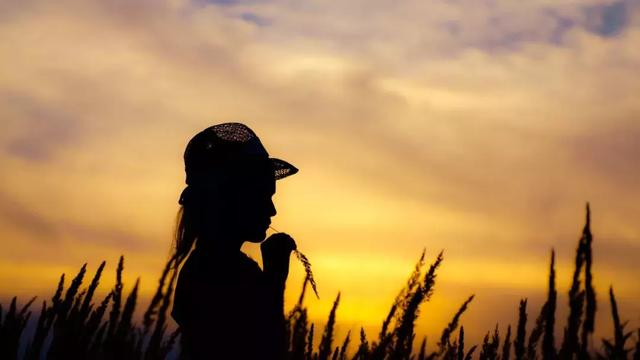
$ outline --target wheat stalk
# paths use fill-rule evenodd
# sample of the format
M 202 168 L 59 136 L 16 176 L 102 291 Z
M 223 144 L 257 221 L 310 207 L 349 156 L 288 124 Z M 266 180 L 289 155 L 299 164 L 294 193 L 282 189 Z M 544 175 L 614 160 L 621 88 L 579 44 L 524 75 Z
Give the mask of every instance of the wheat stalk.
M 307 257 L 301 252 L 297 249 L 294 249 L 293 251 L 297 258 L 302 264 L 304 268 L 306 273 L 306 277 L 311 285 L 315 295 L 319 300 L 319 295 L 317 290 L 317 286 L 315 281 L 313 275 L 311 268 L 311 264 Z M 279 231 L 272 226 L 269 226 L 274 232 L 279 233 Z
M 297 258 L 302 264 L 304 267 L 306 274 L 306 276 L 317 298 L 319 299 L 319 295 L 317 291 L 317 287 L 313 275 L 311 268 L 311 264 L 306 256 L 298 250 L 294 249 L 293 251 L 295 254 Z

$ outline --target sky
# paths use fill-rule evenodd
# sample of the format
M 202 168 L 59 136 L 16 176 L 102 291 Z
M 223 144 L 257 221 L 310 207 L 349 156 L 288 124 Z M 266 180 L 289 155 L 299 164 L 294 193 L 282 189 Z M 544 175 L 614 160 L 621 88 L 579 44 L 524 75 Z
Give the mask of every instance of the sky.
M 565 311 L 574 253 L 584 221 L 585 204 L 589 200 L 593 214 L 595 287 L 599 298 L 598 336 L 611 337 L 607 290 L 613 284 L 623 318 L 630 320 L 629 328 L 640 327 L 640 287 L 638 283 L 640 248 L 640 99 L 640 1 L 494 0 L 207 1 L 203 0 L 8 1 L 0 1 L 0 300 L 52 295 L 60 273 L 74 273 L 86 261 L 91 272 L 105 259 L 112 275 L 120 255 L 125 255 L 125 289 L 140 275 L 143 300 L 150 296 L 170 249 L 179 195 L 184 186 L 183 150 L 191 136 L 210 125 L 230 121 L 246 123 L 258 134 L 272 156 L 285 159 L 300 168 L 300 173 L 277 183 L 275 229 L 289 233 L 311 260 L 321 299 L 308 298 L 312 321 L 322 324 L 337 292 L 342 292 L 337 329 L 343 333 L 364 326 L 372 338 L 424 248 L 430 262 L 444 249 L 444 260 L 431 301 L 422 307 L 417 335 L 438 336 L 459 305 L 471 294 L 477 295 L 462 321 L 469 338 L 478 340 L 496 325 L 515 324 L 519 299 L 530 298 L 530 318 L 536 315 L 544 298 L 550 250 L 557 250 L 560 311 Z M 296 299 L 303 276 L 303 268 L 293 261 L 287 293 L 288 304 Z M 257 246 L 244 249 L 259 261 Z

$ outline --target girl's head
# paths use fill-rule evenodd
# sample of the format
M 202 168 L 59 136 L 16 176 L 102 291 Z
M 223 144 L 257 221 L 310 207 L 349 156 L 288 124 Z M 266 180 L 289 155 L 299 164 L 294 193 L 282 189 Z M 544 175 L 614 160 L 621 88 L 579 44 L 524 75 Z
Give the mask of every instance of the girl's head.
M 175 258 L 178 264 L 186 257 L 195 241 L 223 241 L 231 243 L 210 245 L 239 246 L 245 241 L 260 242 L 264 240 L 271 217 L 277 213 L 272 200 L 275 189 L 275 181 L 298 172 L 294 166 L 282 160 L 271 158 L 253 131 L 243 124 L 235 123 L 226 123 L 209 127 L 193 137 L 187 146 L 184 155 L 187 188 L 181 193 L 175 244 Z

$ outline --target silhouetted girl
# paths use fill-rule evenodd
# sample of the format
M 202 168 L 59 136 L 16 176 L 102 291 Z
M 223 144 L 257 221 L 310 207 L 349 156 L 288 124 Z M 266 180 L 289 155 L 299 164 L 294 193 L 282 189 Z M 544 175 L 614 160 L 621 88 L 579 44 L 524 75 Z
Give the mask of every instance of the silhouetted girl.
M 274 234 L 264 241 L 271 217 L 277 213 L 271 198 L 275 191 L 275 181 L 298 172 L 295 167 L 284 161 L 271 158 L 254 132 L 243 124 L 227 123 L 210 127 L 194 136 L 187 146 L 184 155 L 187 188 L 181 193 L 175 248 L 177 266 L 184 262 L 177 280 L 172 315 L 181 328 L 183 359 L 282 359 L 284 355 L 284 324 L 283 301 L 285 283 L 288 273 L 290 253 L 296 246 L 292 238 L 283 233 Z M 240 250 L 245 241 L 261 244 L 263 269 Z

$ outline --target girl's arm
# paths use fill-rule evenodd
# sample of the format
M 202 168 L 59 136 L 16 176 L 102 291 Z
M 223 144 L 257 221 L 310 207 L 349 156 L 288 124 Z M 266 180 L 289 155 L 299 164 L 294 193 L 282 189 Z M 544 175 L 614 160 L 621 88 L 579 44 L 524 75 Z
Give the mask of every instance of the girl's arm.
M 285 285 L 289 269 L 289 260 L 291 252 L 296 248 L 295 240 L 285 233 L 278 233 L 271 236 L 261 244 L 261 248 L 263 261 L 263 269 L 265 277 L 268 307 L 267 308 L 270 313 L 266 314 L 274 328 L 275 344 L 277 353 L 284 356 L 285 337 L 284 296 Z

